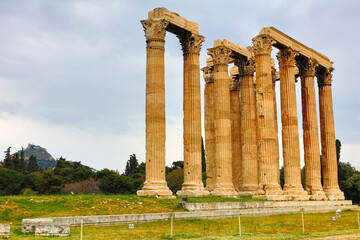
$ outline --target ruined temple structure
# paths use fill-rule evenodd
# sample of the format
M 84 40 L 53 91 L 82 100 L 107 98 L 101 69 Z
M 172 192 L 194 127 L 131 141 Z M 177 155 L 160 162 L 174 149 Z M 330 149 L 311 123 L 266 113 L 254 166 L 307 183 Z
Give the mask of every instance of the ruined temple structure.
M 143 189 L 136 193 L 141 196 L 173 197 L 172 193 L 167 186 L 165 178 L 165 104 L 164 51 L 166 31 L 176 34 L 180 41 L 183 50 L 184 72 L 183 76 L 184 90 L 183 104 L 184 116 L 184 182 L 181 190 L 175 194 L 182 196 L 202 196 L 211 194 L 216 196 L 251 195 L 255 198 L 273 200 L 344 200 L 344 195 L 338 184 L 334 120 L 331 88 L 333 64 L 328 58 L 272 27 L 263 28 L 258 35 L 253 38 L 253 46 L 245 48 L 226 39 L 216 40 L 212 48 L 206 49 L 209 56 L 202 70 L 205 82 L 204 97 L 204 116 L 207 183 L 205 189 L 201 180 L 201 104 L 199 55 L 204 37 L 199 35 L 198 24 L 185 19 L 178 15 L 163 8 L 157 8 L 148 13 L 148 19 L 140 21 L 144 28 L 147 46 L 146 77 L 146 179 Z M 303 137 L 306 186 L 304 190 L 301 181 L 299 130 L 295 89 L 298 77 L 301 87 Z M 280 83 L 280 101 L 282 144 L 284 167 L 284 188 L 280 187 L 278 125 L 275 86 Z M 320 122 L 320 142 L 316 105 L 315 76 L 318 82 Z M 277 59 L 279 64 L 277 72 L 275 62 L 271 57 L 273 47 L 278 49 Z M 229 72 L 229 63 L 234 65 Z M 323 173 L 323 185 L 320 181 Z

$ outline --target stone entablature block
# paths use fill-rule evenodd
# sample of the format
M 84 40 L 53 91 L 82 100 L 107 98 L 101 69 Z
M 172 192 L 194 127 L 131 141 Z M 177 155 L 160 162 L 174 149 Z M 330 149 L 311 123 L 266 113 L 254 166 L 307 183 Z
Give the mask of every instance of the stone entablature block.
M 0 224 L 0 238 L 9 238 L 10 236 L 10 224 Z

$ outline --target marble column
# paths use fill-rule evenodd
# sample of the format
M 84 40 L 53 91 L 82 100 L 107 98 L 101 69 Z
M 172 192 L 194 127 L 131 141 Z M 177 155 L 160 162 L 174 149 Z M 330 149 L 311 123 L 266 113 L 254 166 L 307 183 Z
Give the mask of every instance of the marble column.
M 239 75 L 230 76 L 229 80 L 230 96 L 230 100 L 231 122 L 231 128 L 232 150 L 232 171 L 233 183 L 236 191 L 240 192 L 242 184 L 242 171 L 241 138 L 241 115 L 240 106 L 239 83 Z
M 215 135 L 214 120 L 215 116 L 214 107 L 215 101 L 214 90 L 214 86 L 213 67 L 202 67 L 205 83 L 204 96 L 204 104 L 205 126 L 205 144 L 206 166 L 206 177 L 207 175 L 206 184 L 206 190 L 213 191 L 216 179 L 215 166 Z
M 332 92 L 331 86 L 332 82 L 332 74 L 329 69 L 325 69 L 322 73 L 318 74 L 317 75 L 319 90 L 320 121 L 321 139 L 322 166 L 323 168 L 323 189 L 329 200 L 344 200 L 344 194 L 340 189 L 338 183 L 338 179 L 337 160 L 336 153 L 335 132 L 333 111 Z
M 277 137 L 275 124 L 274 107 L 274 93 L 272 87 L 271 62 L 271 57 L 272 45 L 274 42 L 269 36 L 259 35 L 253 39 L 256 68 L 256 98 L 257 120 L 257 142 L 258 150 L 259 188 L 256 195 L 274 195 L 273 199 L 267 196 L 268 199 L 280 200 L 283 193 L 277 179 L 278 165 L 278 160 L 276 152 L 278 151 L 277 144 Z
M 305 172 L 305 188 L 309 195 L 311 200 L 327 200 L 321 184 L 321 172 L 320 153 L 317 116 L 315 92 L 314 80 L 316 63 L 314 59 L 302 58 L 296 61 L 298 67 L 301 80 L 302 113 L 303 123 L 303 138 L 304 150 Z
M 307 195 L 307 192 L 302 187 L 301 180 L 300 156 L 298 123 L 297 112 L 295 80 L 294 67 L 295 57 L 299 54 L 290 48 L 284 48 L 279 51 L 277 55 L 280 68 L 280 86 L 281 108 L 282 132 L 283 157 L 284 161 L 284 192 L 294 197 L 300 195 Z M 305 200 L 309 198 L 309 196 L 305 196 L 304 199 L 298 199 L 301 200 Z
M 144 28 L 147 45 L 146 78 L 146 171 L 145 182 L 142 190 L 137 191 L 137 195 L 144 196 L 171 197 L 172 193 L 167 186 L 165 178 L 165 100 L 165 87 L 164 64 L 164 49 L 166 28 L 169 23 L 164 20 L 155 20 L 150 19 L 141 21 Z
M 208 54 L 212 57 L 214 65 L 215 103 L 215 137 L 216 181 L 214 189 L 210 194 L 217 196 L 228 196 L 235 195 L 238 193 L 234 190 L 234 186 L 232 180 L 232 154 L 231 131 L 230 104 L 229 83 L 228 64 L 231 52 L 231 50 L 223 46 L 219 46 L 209 49 L 208 50 Z
M 184 117 L 183 121 L 184 131 L 183 139 L 184 143 L 184 182 L 181 190 L 176 193 L 180 196 L 186 195 L 189 196 L 201 196 L 210 194 L 204 188 L 202 181 L 201 150 L 201 103 L 200 80 L 200 71 L 199 56 L 201 48 L 201 44 L 204 40 L 204 36 L 188 33 L 178 37 L 182 46 L 184 63 L 184 83 L 183 87 L 184 91 L 183 104 Z
M 256 105 L 254 81 L 253 79 L 255 68 L 254 58 L 247 60 L 239 60 L 235 61 L 235 65 L 239 68 L 240 82 L 240 91 L 241 99 L 240 97 L 241 119 L 241 131 L 242 163 L 242 182 L 241 193 L 247 193 L 254 194 L 258 188 L 259 185 L 258 180 L 258 168 L 257 149 L 256 126 Z
M 274 97 L 273 96 L 274 108 L 274 121 L 276 132 L 276 146 L 277 144 L 276 158 L 279 159 L 279 145 L 278 131 L 278 127 L 277 110 L 276 91 L 276 73 L 275 62 L 273 58 L 272 61 L 272 86 Z M 277 178 L 279 185 L 280 183 L 280 167 L 279 160 L 277 162 L 277 169 L 279 169 L 277 172 Z

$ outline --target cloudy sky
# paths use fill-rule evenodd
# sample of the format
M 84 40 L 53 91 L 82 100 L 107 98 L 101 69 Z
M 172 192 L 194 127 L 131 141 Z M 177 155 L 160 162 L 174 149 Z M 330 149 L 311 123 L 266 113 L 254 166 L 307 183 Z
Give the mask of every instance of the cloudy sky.
M 56 158 L 63 156 L 69 160 L 78 161 L 98 169 L 108 168 L 123 171 L 130 154 L 135 153 L 140 161 L 145 161 L 145 97 L 146 43 L 140 20 L 147 18 L 147 12 L 157 7 L 163 7 L 199 24 L 200 34 L 205 36 L 206 40 L 203 45 L 200 60 L 203 67 L 207 56 L 206 49 L 212 47 L 215 39 L 226 38 L 243 46 L 252 45 L 251 40 L 264 26 L 273 26 L 308 46 L 328 56 L 334 63 L 335 70 L 334 74 L 333 91 L 336 136 L 343 144 L 341 160 L 352 164 L 360 170 L 360 102 L 359 97 L 360 82 L 356 64 L 360 50 L 359 40 L 360 36 L 360 1 L 312 0 L 287 1 L 283 0 L 225 1 L 201 1 L 97 0 L 31 0 L 0 0 L 0 159 L 4 157 L 3 151 L 9 146 L 15 151 L 32 143 L 43 146 Z M 177 38 L 169 32 L 166 37 L 165 66 L 166 70 L 167 164 L 182 159 L 182 52 Z M 297 87 L 300 134 L 302 138 L 300 107 L 300 83 Z M 202 79 L 202 93 L 204 84 Z

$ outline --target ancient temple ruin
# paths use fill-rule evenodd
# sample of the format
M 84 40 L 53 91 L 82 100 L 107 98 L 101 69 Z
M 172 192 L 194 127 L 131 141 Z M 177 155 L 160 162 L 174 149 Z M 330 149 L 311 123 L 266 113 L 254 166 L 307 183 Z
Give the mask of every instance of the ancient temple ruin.
M 258 35 L 253 38 L 253 46 L 245 48 L 226 39 L 215 40 L 213 47 L 208 49 L 208 56 L 206 66 L 202 68 L 205 84 L 204 97 L 205 121 L 205 142 L 207 181 L 205 190 L 201 178 L 201 104 L 199 55 L 204 37 L 199 35 L 198 24 L 185 19 L 178 15 L 163 8 L 158 8 L 149 12 L 148 19 L 140 21 L 144 28 L 147 46 L 146 77 L 146 179 L 143 189 L 136 194 L 143 196 L 171 197 L 172 193 L 167 186 L 165 178 L 165 100 L 164 55 L 165 35 L 166 31 L 176 34 L 182 46 L 184 61 L 184 183 L 177 195 L 200 196 L 211 194 L 217 196 L 231 196 L 241 194 L 251 194 L 255 198 L 261 198 L 271 200 L 341 200 L 345 198 L 338 185 L 335 133 L 331 87 L 333 63 L 325 56 L 295 40 L 273 27 L 263 28 Z M 304 190 L 301 181 L 299 131 L 296 98 L 296 80 L 299 76 L 301 86 L 302 116 L 306 186 Z M 282 145 L 284 165 L 284 188 L 280 187 L 278 126 L 275 87 L 280 81 L 280 100 L 282 132 Z M 322 164 L 320 160 L 320 149 L 315 90 L 315 76 L 318 82 Z M 277 72 L 271 53 L 273 47 L 279 49 L 277 56 L 279 71 Z M 321 163 L 323 171 L 323 186 L 321 182 Z M 229 63 L 234 64 L 229 73 Z

